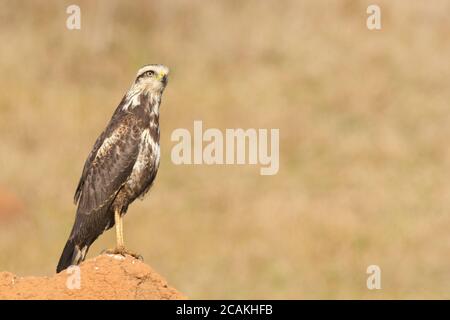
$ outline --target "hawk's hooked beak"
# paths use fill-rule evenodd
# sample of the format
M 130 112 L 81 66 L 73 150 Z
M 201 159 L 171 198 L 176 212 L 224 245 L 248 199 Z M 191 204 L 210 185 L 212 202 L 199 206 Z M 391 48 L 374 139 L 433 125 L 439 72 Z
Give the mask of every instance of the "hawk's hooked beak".
M 162 72 L 159 72 L 157 76 L 157 80 L 163 82 L 164 85 L 168 84 L 167 83 L 167 74 L 165 72 L 161 71 Z

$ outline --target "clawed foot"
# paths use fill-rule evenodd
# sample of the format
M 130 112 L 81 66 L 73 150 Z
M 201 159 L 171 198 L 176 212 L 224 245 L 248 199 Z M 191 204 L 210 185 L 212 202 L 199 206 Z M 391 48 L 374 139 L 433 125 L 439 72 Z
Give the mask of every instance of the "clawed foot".
M 129 255 L 133 257 L 142 261 L 143 261 L 143 259 L 142 255 L 139 254 L 129 250 L 124 247 L 117 247 L 114 249 L 108 249 L 103 251 L 102 253 L 110 254 L 115 255 L 123 255 L 121 256 Z

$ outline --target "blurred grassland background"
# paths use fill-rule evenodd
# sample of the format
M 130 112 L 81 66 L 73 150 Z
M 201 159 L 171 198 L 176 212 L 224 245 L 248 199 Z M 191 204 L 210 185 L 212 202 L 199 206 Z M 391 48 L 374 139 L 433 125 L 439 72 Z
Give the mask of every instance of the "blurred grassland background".
M 450 105 L 450 1 L 388 1 L 299 1 L 0 1 L 0 197 L 16 203 L 17 210 L 0 216 L 0 269 L 23 275 L 52 275 L 76 214 L 72 199 L 85 158 L 142 64 L 163 62 L 173 70 L 161 107 L 162 161 L 156 183 L 146 199 L 132 204 L 125 220 L 125 241 L 130 249 L 140 252 L 151 266 L 168 279 L 169 283 L 192 298 L 450 298 Z M 204 128 L 280 128 L 280 170 L 276 176 L 260 176 L 258 166 L 175 166 L 170 159 L 172 131 L 177 128 L 192 128 L 193 120 L 203 120 Z M 367 5 L 377 3 L 382 9 L 382 31 L 369 31 L 366 27 Z M 366 268 L 373 263 L 382 269 L 382 290 L 369 291 L 366 287 Z M 72 3 L 81 6 L 81 31 L 66 30 L 66 7 Z M 115 244 L 114 232 L 107 232 L 91 247 L 88 258 Z

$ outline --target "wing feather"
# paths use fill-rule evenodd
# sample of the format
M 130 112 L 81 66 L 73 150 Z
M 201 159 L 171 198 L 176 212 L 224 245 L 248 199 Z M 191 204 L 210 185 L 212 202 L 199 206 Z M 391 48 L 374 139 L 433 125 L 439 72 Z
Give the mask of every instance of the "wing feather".
M 140 136 L 141 129 L 140 122 L 134 115 L 128 113 L 128 115 L 110 124 L 105 132 L 101 134 L 87 160 L 75 195 L 75 201 L 79 203 L 77 213 L 90 214 L 102 208 L 110 203 L 123 185 L 127 180 L 131 173 L 139 152 Z

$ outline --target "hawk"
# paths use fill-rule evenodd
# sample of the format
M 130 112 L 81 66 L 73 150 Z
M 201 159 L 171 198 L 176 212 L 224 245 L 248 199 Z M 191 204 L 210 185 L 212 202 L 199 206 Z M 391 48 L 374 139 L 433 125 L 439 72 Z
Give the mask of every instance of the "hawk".
M 106 128 L 97 139 L 85 163 L 74 198 L 77 209 L 74 224 L 57 266 L 57 273 L 72 265 L 76 265 L 84 260 L 90 246 L 101 234 L 115 225 L 116 229 L 116 249 L 106 251 L 111 253 L 136 255 L 126 249 L 124 245 L 122 220 L 130 204 L 139 197 L 143 197 L 152 186 L 158 170 L 160 159 L 160 145 L 159 111 L 162 95 L 168 80 L 169 69 L 163 65 L 152 64 L 142 67 L 138 72 L 134 82 L 119 104 Z

